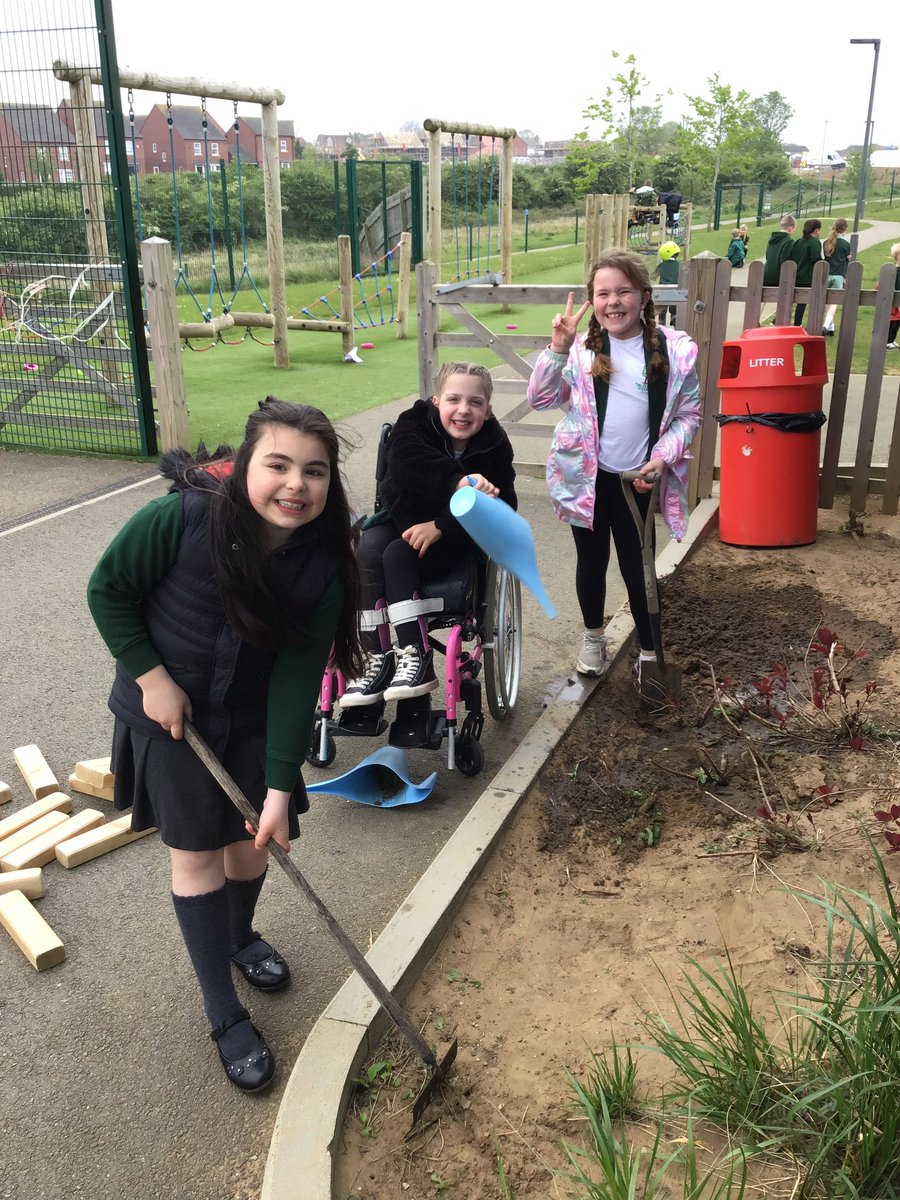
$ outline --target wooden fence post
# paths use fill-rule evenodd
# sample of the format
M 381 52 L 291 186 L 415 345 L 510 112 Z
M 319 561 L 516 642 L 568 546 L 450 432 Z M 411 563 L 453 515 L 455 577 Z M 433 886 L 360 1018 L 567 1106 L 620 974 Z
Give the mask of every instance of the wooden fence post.
M 411 267 L 412 240 L 410 231 L 403 231 L 400 236 L 400 254 L 397 319 L 397 339 L 405 339 L 408 335 L 408 321 Z
M 442 141 L 443 133 L 441 129 L 431 129 L 428 134 L 429 143 L 428 202 L 428 258 L 437 268 L 437 278 L 440 280 L 442 256 L 442 197 L 441 193 L 442 175 Z
M 731 281 L 731 263 L 707 251 L 691 259 L 689 285 L 687 331 L 698 346 L 697 370 L 702 408 L 702 422 L 694 443 L 688 485 L 690 506 L 711 495 L 714 476 L 718 426 L 715 417 L 719 408 L 718 377 L 721 365 L 722 345 L 726 335 Z
M 865 510 L 880 399 L 886 356 L 887 333 L 893 300 L 893 288 L 895 277 L 895 266 L 891 263 L 886 263 L 880 268 L 873 319 L 873 329 L 859 428 L 853 479 L 851 489 L 850 507 L 859 513 Z
M 341 320 L 346 323 L 346 327 L 342 332 L 342 349 L 345 357 L 353 348 L 355 338 L 354 327 L 353 298 L 353 284 L 350 239 L 348 235 L 339 235 L 338 240 L 338 259 Z
M 274 365 L 278 368 L 286 368 L 290 365 L 287 335 L 287 314 L 283 246 L 281 189 L 277 103 L 273 101 L 261 105 L 264 149 L 264 186 L 269 287 L 273 319 Z
M 426 260 L 416 265 L 417 295 L 416 299 L 418 331 L 420 396 L 424 398 L 433 396 L 437 362 L 437 339 L 439 323 L 439 310 L 437 305 L 432 302 L 432 293 L 439 280 L 439 273 L 435 264 Z
M 141 254 L 151 333 L 152 355 L 162 450 L 191 447 L 184 378 L 171 244 L 162 238 L 154 237 L 141 242 Z

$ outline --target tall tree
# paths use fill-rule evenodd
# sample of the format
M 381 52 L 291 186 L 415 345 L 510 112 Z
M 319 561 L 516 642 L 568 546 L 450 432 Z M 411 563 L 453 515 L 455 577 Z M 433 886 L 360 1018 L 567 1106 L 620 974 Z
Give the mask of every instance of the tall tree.
M 693 114 L 684 119 L 684 130 L 700 165 L 710 168 L 710 205 L 707 229 L 711 229 L 716 190 L 720 174 L 724 149 L 729 138 L 736 136 L 754 119 L 749 94 L 743 89 L 735 93 L 729 85 L 722 83 L 717 73 L 707 78 L 709 90 L 707 96 L 686 96 L 693 109 Z
M 627 185 L 629 189 L 634 186 L 641 141 L 646 139 L 648 129 L 659 126 L 661 121 L 661 95 L 656 95 L 651 104 L 639 104 L 640 100 L 650 82 L 637 68 L 635 55 L 628 55 L 624 61 L 624 69 L 615 74 L 601 101 L 591 101 L 583 113 L 584 119 L 590 123 L 599 122 L 603 128 L 603 140 L 608 141 L 627 166 Z M 614 49 L 610 54 L 615 61 L 621 56 Z
M 755 119 L 761 130 L 779 140 L 794 113 L 793 107 L 779 91 L 771 91 L 753 100 L 752 107 Z

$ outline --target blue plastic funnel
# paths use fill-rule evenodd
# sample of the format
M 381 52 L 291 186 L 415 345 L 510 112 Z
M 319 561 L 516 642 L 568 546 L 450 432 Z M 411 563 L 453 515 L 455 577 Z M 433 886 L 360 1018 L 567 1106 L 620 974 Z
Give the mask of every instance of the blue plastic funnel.
M 388 746 L 375 751 L 349 771 L 334 779 L 306 785 L 306 793 L 321 793 L 337 795 L 359 803 L 380 807 L 390 807 L 417 803 L 428 798 L 437 779 L 437 771 L 419 783 L 411 781 L 405 752 L 399 747 Z
M 533 594 L 550 618 L 555 618 L 557 613 L 544 588 L 539 573 L 531 528 L 528 522 L 501 499 L 487 496 L 473 487 L 463 487 L 454 493 L 450 501 L 450 511 L 481 550 L 520 581 Z

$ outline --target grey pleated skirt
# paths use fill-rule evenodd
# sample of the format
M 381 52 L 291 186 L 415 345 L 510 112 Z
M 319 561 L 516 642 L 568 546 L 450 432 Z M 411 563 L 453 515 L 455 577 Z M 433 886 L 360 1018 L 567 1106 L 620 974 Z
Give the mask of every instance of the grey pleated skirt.
M 159 829 L 162 842 L 169 847 L 189 851 L 215 850 L 240 840 L 250 840 L 242 816 L 185 740 L 150 738 L 129 728 L 117 718 L 114 727 L 111 768 L 115 775 L 114 806 L 121 811 L 132 808 L 132 830 L 137 831 L 155 827 Z M 258 813 L 266 796 L 265 771 L 266 735 L 242 735 L 231 739 L 222 758 L 223 765 Z M 308 811 L 309 805 L 303 780 L 299 776 L 289 806 L 289 835 L 292 840 L 299 837 L 298 813 Z

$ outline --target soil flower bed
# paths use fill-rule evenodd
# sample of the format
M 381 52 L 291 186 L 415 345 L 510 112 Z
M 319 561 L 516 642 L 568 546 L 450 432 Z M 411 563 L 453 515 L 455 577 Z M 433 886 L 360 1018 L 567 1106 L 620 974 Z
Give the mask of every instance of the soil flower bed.
M 663 713 L 641 714 L 629 662 L 621 663 L 598 690 L 547 763 L 406 1004 L 439 1053 L 455 1035 L 461 1045 L 452 1080 L 410 1138 L 411 1102 L 423 1075 L 398 1039 L 389 1037 L 363 1075 L 337 1150 L 335 1197 L 377 1200 L 403 1196 L 514 1200 L 537 1197 L 736 1196 L 746 1168 L 749 1195 L 867 1197 L 898 1194 L 865 1174 L 865 1155 L 880 1156 L 865 1121 L 838 1166 L 822 1150 L 851 1078 L 869 1078 L 900 1095 L 900 1043 L 881 1046 L 896 1019 L 855 1040 L 874 1054 L 865 1071 L 839 1065 L 832 1033 L 819 1019 L 824 994 L 847 1017 L 874 978 L 884 1021 L 893 980 L 900 992 L 900 931 L 892 923 L 892 889 L 900 864 L 891 854 L 900 841 L 900 716 L 900 628 L 900 519 L 851 514 L 841 508 L 821 513 L 815 546 L 751 551 L 707 541 L 667 585 L 663 629 L 671 657 L 685 672 L 682 700 Z M 823 1111 L 811 1068 L 841 1081 Z M 776 1108 L 785 1133 L 761 1151 L 762 1131 Z M 684 1158 L 712 1172 L 706 1185 L 684 1179 Z M 723 1100 L 711 1086 L 740 1061 Z M 810 1017 L 821 1035 L 796 1057 Z M 601 1159 L 606 1150 L 618 1164 L 618 1191 Z M 632 1168 L 642 1182 L 631 1194 L 621 1182 Z

